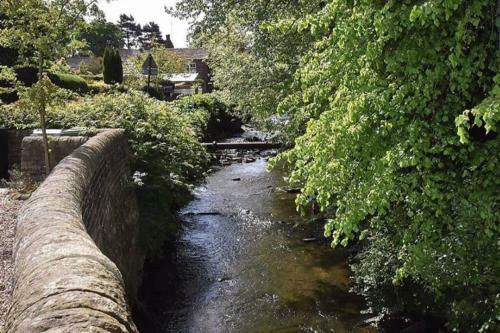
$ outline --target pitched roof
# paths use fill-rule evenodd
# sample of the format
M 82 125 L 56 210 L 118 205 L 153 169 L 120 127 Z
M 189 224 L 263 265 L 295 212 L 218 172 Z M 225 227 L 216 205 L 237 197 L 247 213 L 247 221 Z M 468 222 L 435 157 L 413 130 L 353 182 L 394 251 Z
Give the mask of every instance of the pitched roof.
M 119 52 L 120 55 L 123 60 L 127 60 L 128 58 L 136 56 L 140 54 L 141 52 L 140 50 L 134 49 L 120 49 Z
M 176 54 L 185 59 L 190 60 L 203 60 L 208 58 L 208 50 L 201 48 L 169 48 L 167 50 Z M 67 59 L 68 65 L 73 69 L 78 69 L 80 64 L 82 61 L 86 63 L 90 62 L 90 57 L 86 56 L 73 56 L 68 58 Z M 144 51 L 139 50 L 135 49 L 120 49 L 119 53 L 123 61 L 125 61 L 131 57 L 137 56 Z
M 200 48 L 172 48 L 168 50 L 186 59 L 192 60 L 197 59 L 207 59 L 208 57 L 208 51 L 204 49 Z

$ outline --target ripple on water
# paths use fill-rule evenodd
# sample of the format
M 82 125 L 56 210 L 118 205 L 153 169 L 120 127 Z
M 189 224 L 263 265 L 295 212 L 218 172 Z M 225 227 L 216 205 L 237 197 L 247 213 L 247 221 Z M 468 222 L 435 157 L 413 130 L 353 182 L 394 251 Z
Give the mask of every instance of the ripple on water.
M 210 175 L 205 185 L 195 190 L 196 198 L 182 210 L 182 227 L 179 233 L 174 250 L 148 278 L 147 298 L 154 298 L 154 307 L 151 312 L 159 332 L 363 332 L 362 328 L 354 327 L 365 318 L 359 312 L 365 308 L 362 298 L 348 292 L 351 284 L 344 253 L 332 249 L 324 242 L 303 243 L 302 239 L 313 236 L 314 230 L 321 230 L 297 216 L 294 206 L 294 195 L 276 189 L 283 186 L 282 175 L 277 172 L 267 173 L 264 159 L 259 159 L 253 164 L 234 164 Z M 241 181 L 231 181 L 237 178 Z

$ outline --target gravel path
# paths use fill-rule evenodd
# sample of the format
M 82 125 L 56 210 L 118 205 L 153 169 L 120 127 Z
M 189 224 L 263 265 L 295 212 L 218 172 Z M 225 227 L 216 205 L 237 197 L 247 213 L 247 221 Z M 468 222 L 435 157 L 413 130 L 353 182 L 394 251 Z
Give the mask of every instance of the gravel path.
M 15 233 L 15 224 L 18 211 L 24 201 L 12 199 L 9 195 L 8 189 L 0 188 L 0 332 L 3 332 L 2 328 L 4 325 L 4 319 L 10 305 L 13 286 L 13 266 L 12 249 Z

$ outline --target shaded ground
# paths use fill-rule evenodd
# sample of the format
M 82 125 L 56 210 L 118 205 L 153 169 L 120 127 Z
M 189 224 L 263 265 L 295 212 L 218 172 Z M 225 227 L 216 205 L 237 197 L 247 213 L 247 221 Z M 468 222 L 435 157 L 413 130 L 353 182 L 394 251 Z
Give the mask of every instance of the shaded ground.
M 11 302 L 11 296 L 13 288 L 13 266 L 12 249 L 15 233 L 15 223 L 17 216 L 17 214 L 23 202 L 12 198 L 9 194 L 9 189 L 0 188 L 0 332 L 4 324 L 4 318 Z

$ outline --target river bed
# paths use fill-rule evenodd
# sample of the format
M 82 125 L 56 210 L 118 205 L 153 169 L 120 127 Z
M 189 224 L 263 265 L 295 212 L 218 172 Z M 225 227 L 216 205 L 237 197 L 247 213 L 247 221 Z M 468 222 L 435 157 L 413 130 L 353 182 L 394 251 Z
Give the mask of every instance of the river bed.
M 366 308 L 363 298 L 349 292 L 351 284 L 345 251 L 341 249 L 332 249 L 326 241 L 304 242 L 304 239 L 318 237 L 321 233 L 321 227 L 298 215 L 295 210 L 294 200 L 296 195 L 282 190 L 285 186 L 281 172 L 266 172 L 267 163 L 264 158 L 258 158 L 252 163 L 239 163 L 221 168 L 210 175 L 205 184 L 196 189 L 194 199 L 180 213 L 182 224 L 176 240 L 164 258 L 147 269 L 143 289 L 149 309 L 144 331 L 150 332 L 302 332 L 376 332 L 375 328 L 362 324 L 368 315 L 362 314 Z

